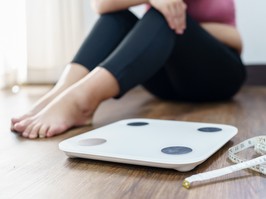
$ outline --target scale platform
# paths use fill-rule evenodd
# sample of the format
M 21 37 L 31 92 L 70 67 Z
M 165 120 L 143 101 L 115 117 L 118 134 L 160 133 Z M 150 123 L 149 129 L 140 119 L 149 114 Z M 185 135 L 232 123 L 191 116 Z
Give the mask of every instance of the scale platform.
M 237 134 L 237 128 L 233 126 L 221 124 L 202 123 L 192 122 L 185 122 L 170 120 L 162 120 L 137 118 L 135 119 L 128 119 L 119 121 L 79 135 L 73 137 L 65 140 L 59 143 L 59 149 L 65 152 L 66 155 L 72 158 L 76 157 L 89 159 L 139 165 L 172 169 L 175 169 L 182 172 L 191 170 L 203 162 L 218 150 L 234 136 Z

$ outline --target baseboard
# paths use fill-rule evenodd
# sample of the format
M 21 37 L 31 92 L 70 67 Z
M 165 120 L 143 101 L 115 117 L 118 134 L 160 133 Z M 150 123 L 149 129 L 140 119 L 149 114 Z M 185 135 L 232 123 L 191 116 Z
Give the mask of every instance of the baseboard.
M 264 65 L 250 65 L 246 66 L 247 72 L 247 79 L 246 84 L 249 85 L 260 85 L 265 86 L 266 84 L 266 64 L 262 64 Z

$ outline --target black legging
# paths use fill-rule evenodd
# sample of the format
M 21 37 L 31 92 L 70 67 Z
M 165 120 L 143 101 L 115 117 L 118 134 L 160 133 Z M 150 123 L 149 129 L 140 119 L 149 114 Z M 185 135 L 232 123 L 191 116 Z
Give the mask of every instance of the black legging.
M 120 90 L 119 97 L 129 90 L 137 85 L 141 84 L 149 91 L 156 96 L 163 99 L 195 101 L 210 101 L 230 99 L 240 88 L 244 81 L 246 76 L 245 69 L 241 61 L 239 54 L 234 50 L 220 42 L 203 29 L 200 25 L 187 15 L 187 27 L 183 35 L 177 35 L 174 31 L 170 29 L 164 17 L 156 10 L 152 8 L 140 19 L 129 11 L 125 10 L 101 15 L 97 22 L 72 61 L 74 63 L 78 63 L 86 67 L 91 71 L 97 66 L 103 67 L 113 74 L 119 84 Z

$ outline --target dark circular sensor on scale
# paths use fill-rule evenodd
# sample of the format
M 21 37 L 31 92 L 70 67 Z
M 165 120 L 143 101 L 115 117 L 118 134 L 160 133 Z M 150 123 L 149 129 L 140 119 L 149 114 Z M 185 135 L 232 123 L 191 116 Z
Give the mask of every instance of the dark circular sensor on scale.
M 150 124 L 146 122 L 132 122 L 127 124 L 129 126 L 144 126 Z
M 199 128 L 198 131 L 209 133 L 222 131 L 222 129 L 221 128 L 213 127 L 202 127 L 204 128 Z
M 186 154 L 192 152 L 192 149 L 188 147 L 180 146 L 170 146 L 172 147 L 167 147 L 162 149 L 161 152 L 165 153 L 166 154 L 175 155 L 179 155 Z

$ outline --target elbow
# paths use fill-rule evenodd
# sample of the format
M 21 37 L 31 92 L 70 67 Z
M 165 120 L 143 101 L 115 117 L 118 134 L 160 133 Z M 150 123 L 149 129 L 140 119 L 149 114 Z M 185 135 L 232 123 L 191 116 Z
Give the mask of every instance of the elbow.
M 110 9 L 108 9 L 109 5 L 108 7 L 108 2 L 105 1 L 107 0 L 92 0 L 91 3 L 92 8 L 94 11 L 95 12 L 98 14 L 102 14 L 106 13 L 110 11 Z

